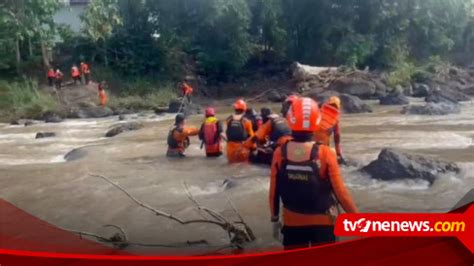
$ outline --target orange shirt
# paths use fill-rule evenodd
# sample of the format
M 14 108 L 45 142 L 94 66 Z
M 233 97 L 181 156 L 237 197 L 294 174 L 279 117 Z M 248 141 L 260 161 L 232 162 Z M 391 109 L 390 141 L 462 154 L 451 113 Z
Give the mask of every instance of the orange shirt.
M 187 138 L 191 136 L 197 136 L 199 133 L 199 129 L 195 127 L 187 127 L 185 126 L 182 130 L 181 132 L 177 130 L 174 130 L 173 134 L 173 138 L 177 141 L 178 145 L 178 149 L 180 152 L 184 152 L 185 151 L 185 147 L 184 143 Z
M 250 148 L 246 146 L 243 142 L 235 142 L 229 141 L 226 146 L 227 152 L 227 158 L 229 163 L 248 162 L 250 155 Z M 242 122 L 244 129 L 247 133 L 250 138 L 254 137 L 254 133 L 252 123 L 250 120 L 243 118 Z M 243 115 L 232 115 L 232 118 L 236 120 L 240 120 Z M 229 117 L 226 124 L 230 123 L 229 122 Z
M 270 120 L 265 123 L 259 127 L 259 128 L 255 133 L 254 137 L 249 138 L 245 143 L 245 146 L 250 148 L 254 146 L 255 142 L 256 142 L 255 139 L 261 142 L 263 142 L 267 140 L 271 134 L 273 130 L 272 125 L 272 120 Z M 277 142 L 277 146 L 283 145 L 287 142 L 293 138 L 290 136 L 283 136 L 279 138 Z
M 320 144 L 318 157 L 320 164 L 319 173 L 321 178 L 329 178 L 334 194 L 339 202 L 347 213 L 354 213 L 358 212 L 357 208 L 354 203 L 352 197 L 346 187 L 342 178 L 336 156 L 329 147 Z M 287 226 L 300 226 L 323 225 L 331 225 L 335 223 L 332 216 L 324 214 L 301 214 L 290 211 L 284 208 L 283 212 L 284 224 Z M 277 190 L 277 174 L 282 161 L 282 151 L 280 146 L 275 151 L 272 163 L 271 170 L 270 191 L 269 196 L 270 208 L 272 217 L 279 217 L 279 212 L 280 196 Z M 301 143 L 291 142 L 287 145 L 306 145 L 307 154 L 306 158 L 310 158 L 309 154 L 314 143 L 313 142 Z M 291 158 L 289 153 L 289 159 L 298 163 L 298 160 Z
M 71 72 L 71 76 L 74 77 L 79 77 L 80 75 L 79 69 L 76 67 L 72 67 Z
M 55 78 L 56 75 L 54 70 L 49 70 L 47 74 L 47 77 L 50 78 Z
M 90 72 L 89 66 L 87 64 L 83 63 L 82 65 L 81 63 L 81 72 L 84 74 L 89 74 Z
M 183 83 L 182 88 L 182 92 L 184 96 L 192 94 L 193 90 L 193 88 L 189 85 L 187 83 Z

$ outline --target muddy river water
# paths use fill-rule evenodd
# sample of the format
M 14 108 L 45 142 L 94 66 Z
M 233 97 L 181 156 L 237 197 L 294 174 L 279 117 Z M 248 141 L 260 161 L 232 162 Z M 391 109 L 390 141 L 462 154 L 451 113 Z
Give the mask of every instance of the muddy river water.
M 229 197 L 258 236 L 252 248 L 261 249 L 277 247 L 278 243 L 272 239 L 268 207 L 269 168 L 247 165 L 228 165 L 225 158 L 206 159 L 197 139 L 193 139 L 185 159 L 170 159 L 165 157 L 166 137 L 173 115 L 157 115 L 148 113 L 138 115 L 127 115 L 128 121 L 141 121 L 147 126 L 142 130 L 125 133 L 113 138 L 104 138 L 105 132 L 113 125 L 120 123 L 116 117 L 100 119 L 69 120 L 56 124 L 39 123 L 29 127 L 0 124 L 0 196 L 26 211 L 57 226 L 102 234 L 111 233 L 101 226 L 114 223 L 125 229 L 131 241 L 145 243 L 180 243 L 189 240 L 208 239 L 212 245 L 217 246 L 227 242 L 227 235 L 219 228 L 204 224 L 183 226 L 153 214 L 139 207 L 122 193 L 100 178 L 90 176 L 91 173 L 105 175 L 119 184 L 140 200 L 154 207 L 186 219 L 200 217 L 183 191 L 183 181 L 188 185 L 192 194 L 204 205 L 232 219 L 237 219 L 225 199 Z M 374 112 L 370 114 L 344 115 L 342 119 L 342 146 L 345 154 L 361 166 L 368 164 L 385 147 L 394 147 L 430 155 L 459 163 L 462 173 L 442 176 L 431 186 L 424 181 L 407 181 L 387 182 L 374 180 L 357 172 L 357 167 L 343 168 L 344 177 L 360 209 L 365 212 L 432 212 L 449 210 L 464 194 L 474 187 L 474 103 L 463 103 L 461 114 L 442 116 L 406 116 L 399 114 L 400 107 L 381 107 L 374 104 Z M 76 148 L 85 151 L 86 156 L 76 161 L 66 162 L 63 155 Z M 132 251 L 155 254 L 164 252 L 169 254 L 170 250 L 132 247 Z M 57 137 L 35 140 L 36 132 L 56 132 Z M 193 116 L 187 124 L 199 125 L 202 116 Z M 224 112 L 228 107 L 220 107 L 217 111 Z

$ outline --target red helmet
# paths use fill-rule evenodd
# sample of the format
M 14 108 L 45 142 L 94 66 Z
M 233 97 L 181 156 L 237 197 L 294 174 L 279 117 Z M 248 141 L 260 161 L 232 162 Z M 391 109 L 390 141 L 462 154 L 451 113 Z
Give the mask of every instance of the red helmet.
M 205 109 L 205 116 L 208 117 L 215 116 L 216 113 L 214 108 L 210 107 L 209 107 Z
M 240 99 L 236 101 L 233 106 L 235 110 L 237 110 L 246 111 L 247 109 L 247 105 L 245 101 L 241 99 Z
M 321 119 L 320 111 L 318 105 L 315 101 L 310 98 L 297 98 L 292 104 L 287 114 L 287 119 L 290 127 L 292 131 L 297 132 L 314 132 L 319 124 Z

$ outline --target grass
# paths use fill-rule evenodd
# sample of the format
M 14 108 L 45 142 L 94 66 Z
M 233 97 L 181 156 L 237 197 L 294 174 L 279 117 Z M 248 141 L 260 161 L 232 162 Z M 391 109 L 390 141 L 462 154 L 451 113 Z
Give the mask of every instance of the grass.
M 28 79 L 10 82 L 4 81 L 0 81 L 0 120 L 11 120 L 23 118 L 41 118 L 44 113 L 49 112 L 57 112 L 59 109 L 59 105 L 53 96 L 38 90 L 38 84 L 35 80 Z
M 112 96 L 110 100 L 109 105 L 112 109 L 123 109 L 136 111 L 154 109 L 158 107 L 166 107 L 170 101 L 177 98 L 176 90 L 169 86 L 163 87 L 151 90 L 143 94 L 133 94 L 128 93 L 121 96 Z

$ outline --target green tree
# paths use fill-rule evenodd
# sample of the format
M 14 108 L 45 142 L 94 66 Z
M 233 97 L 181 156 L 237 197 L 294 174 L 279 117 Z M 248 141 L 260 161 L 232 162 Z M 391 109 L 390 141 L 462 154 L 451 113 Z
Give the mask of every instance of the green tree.
M 108 51 L 107 42 L 112 35 L 114 28 L 122 24 L 122 18 L 119 13 L 118 4 L 118 0 L 91 0 L 91 1 L 87 8 L 82 17 L 84 24 L 86 34 L 97 44 L 102 44 L 103 48 L 103 55 L 104 63 L 107 67 L 108 63 Z

